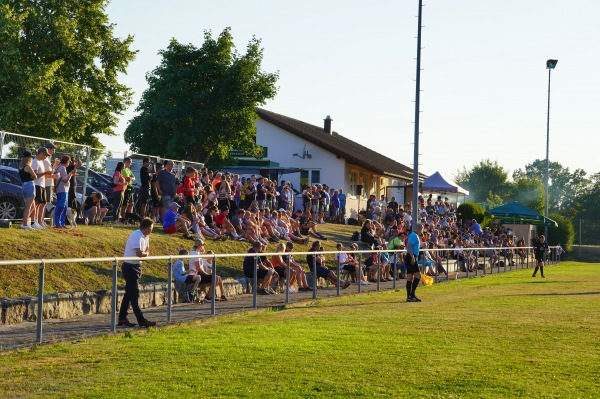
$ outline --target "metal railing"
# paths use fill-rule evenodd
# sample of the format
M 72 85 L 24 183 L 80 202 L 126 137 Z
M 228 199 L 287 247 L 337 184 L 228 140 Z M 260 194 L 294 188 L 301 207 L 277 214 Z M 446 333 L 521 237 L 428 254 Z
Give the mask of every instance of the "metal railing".
M 288 255 L 334 255 L 344 253 L 358 255 L 358 265 L 356 269 L 358 273 L 357 293 L 362 293 L 362 286 L 360 282 L 363 278 L 362 265 L 362 258 L 364 254 L 379 254 L 385 252 L 389 253 L 393 269 L 393 284 L 392 289 L 396 289 L 398 267 L 403 263 L 396 262 L 407 251 L 403 250 L 358 250 L 354 251 L 283 252 L 251 253 L 195 255 L 150 256 L 142 258 L 132 257 L 77 258 L 61 259 L 11 260 L 0 261 L 0 266 L 29 265 L 38 265 L 37 319 L 36 344 L 42 344 L 45 270 L 46 266 L 52 264 L 81 263 L 94 263 L 111 262 L 112 268 L 111 331 L 116 332 L 117 323 L 118 283 L 118 263 L 124 261 L 168 260 L 167 279 L 167 323 L 171 323 L 172 319 L 173 280 L 172 273 L 174 260 L 185 259 L 212 258 L 212 279 L 211 284 L 212 298 L 216 298 L 217 259 L 224 258 L 239 258 L 254 257 L 253 290 L 253 309 L 258 307 L 257 291 L 258 283 L 258 258 L 265 256 Z M 491 248 L 460 248 L 464 251 L 483 251 L 483 261 L 484 267 L 480 269 L 479 260 L 475 261 L 477 266 L 473 270 L 467 266 L 463 272 L 467 278 L 473 275 L 486 274 L 486 261 L 491 260 L 485 253 L 492 251 L 506 251 L 506 248 L 489 247 Z M 513 271 L 513 265 L 504 253 L 502 267 L 499 258 L 496 267 L 496 273 Z M 289 304 L 290 270 L 291 257 L 288 256 L 286 267 L 285 294 L 285 303 Z M 312 268 L 312 298 L 317 299 L 318 279 L 316 268 L 316 256 Z M 338 256 L 335 269 L 337 278 L 336 295 L 340 296 L 341 282 L 341 269 L 340 258 Z M 526 251 L 525 261 L 521 265 L 521 269 L 530 267 L 532 251 L 532 247 L 521 247 L 517 249 Z M 377 281 L 376 290 L 381 291 L 381 257 L 377 256 Z M 458 268 L 457 273 L 461 273 L 459 261 L 451 260 L 446 257 L 446 281 L 449 281 L 449 267 L 451 262 L 456 264 Z M 550 253 L 547 261 L 555 264 L 558 260 L 554 248 L 550 247 Z M 453 252 L 454 248 L 444 249 L 427 249 L 428 252 Z M 216 315 L 216 301 L 212 300 L 210 313 L 212 317 Z M 425 274 L 426 265 L 422 263 L 420 271 Z M 494 273 L 494 265 L 490 266 L 490 274 Z M 436 277 L 435 282 L 439 282 L 445 280 Z M 517 247 L 512 249 L 516 256 Z M 519 269 L 515 261 L 514 269 Z

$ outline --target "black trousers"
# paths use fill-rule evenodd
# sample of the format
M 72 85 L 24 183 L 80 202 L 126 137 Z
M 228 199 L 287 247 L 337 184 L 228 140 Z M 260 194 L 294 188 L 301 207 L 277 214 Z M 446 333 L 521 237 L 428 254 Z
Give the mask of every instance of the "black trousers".
M 145 320 L 139 305 L 139 284 L 138 284 L 142 274 L 140 265 L 124 262 L 122 265 L 122 273 L 125 280 L 126 281 L 125 292 L 121 305 L 119 315 L 119 320 L 123 320 L 127 318 L 128 311 L 130 304 L 138 322 L 139 323 Z

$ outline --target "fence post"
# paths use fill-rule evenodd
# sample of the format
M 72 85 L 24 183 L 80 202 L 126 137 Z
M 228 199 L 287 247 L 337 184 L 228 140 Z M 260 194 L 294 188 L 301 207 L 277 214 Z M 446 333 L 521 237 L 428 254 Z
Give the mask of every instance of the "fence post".
M 256 309 L 257 307 L 257 302 L 258 280 L 257 276 L 258 268 L 258 255 L 254 255 L 254 263 L 253 284 L 253 308 Z
M 379 291 L 380 291 L 381 272 L 381 261 L 380 256 L 381 258 L 381 252 L 378 252 L 377 255 L 377 272 L 378 274 L 377 279 L 376 290 Z
M 289 303 L 289 299 L 290 279 L 290 267 L 291 255 L 288 255 L 286 265 L 286 280 L 285 299 L 285 303 L 287 304 Z M 298 285 L 300 285 L 300 282 L 298 282 Z
M 3 153 L 4 141 L 6 133 L 5 131 L 0 131 L 0 161 L 1 161 L 3 157 Z
M 168 263 L 168 281 L 167 279 L 168 284 L 167 315 L 167 323 L 171 323 L 172 304 L 173 288 L 172 284 L 173 272 L 173 264 L 172 257 L 170 257 Z
M 117 323 L 116 318 L 116 311 L 118 295 L 117 290 L 117 271 L 118 263 L 116 257 L 113 262 L 112 279 L 112 289 L 111 312 L 111 331 L 116 334 L 116 327 Z
M 80 208 L 80 215 L 81 217 L 85 217 L 83 209 L 84 207 L 83 205 L 86 199 L 86 194 L 88 178 L 88 173 L 90 166 L 91 150 L 90 146 L 86 146 L 86 167 L 84 175 L 84 182 L 82 194 L 82 200 Z
M 361 293 L 362 289 L 362 281 L 363 276 L 362 265 L 362 253 L 359 253 L 358 260 L 358 267 L 357 265 L 358 271 L 358 293 Z
M 216 313 L 216 306 L 217 294 L 216 296 L 217 289 L 216 284 L 217 286 L 217 269 L 216 256 L 213 256 L 212 275 L 212 281 L 211 283 L 212 295 L 211 310 L 211 314 L 213 317 Z M 221 293 L 222 295 L 225 293 Z
M 487 265 L 486 257 L 487 249 L 486 251 L 484 247 L 483 256 L 483 274 L 485 277 L 486 273 L 486 269 Z
M 336 291 L 336 295 L 339 296 L 340 294 L 340 289 L 341 269 L 340 265 L 341 255 L 341 251 L 340 251 L 337 256 L 338 257 L 337 262 L 337 278 Z
M 312 299 L 316 299 L 317 295 L 317 278 L 318 280 L 316 265 L 316 261 L 317 253 L 315 253 L 315 254 L 313 257 L 313 286 L 314 288 L 312 294 Z
M 38 287 L 37 320 L 36 341 L 37 345 L 42 343 L 42 329 L 43 307 L 44 284 L 45 272 L 45 264 L 43 260 L 39 265 Z
M 396 287 L 397 275 L 397 268 L 398 252 L 394 252 L 396 253 L 393 253 L 391 258 L 393 261 L 393 287 L 392 287 L 395 291 Z

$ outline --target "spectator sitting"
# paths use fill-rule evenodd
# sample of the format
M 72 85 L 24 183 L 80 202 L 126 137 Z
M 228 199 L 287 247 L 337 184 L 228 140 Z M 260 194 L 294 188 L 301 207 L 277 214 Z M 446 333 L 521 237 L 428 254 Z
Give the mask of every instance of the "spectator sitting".
M 322 234 L 318 233 L 317 229 L 316 224 L 311 218 L 311 211 L 305 211 L 304 216 L 299 219 L 300 229 L 301 234 L 305 235 L 309 235 L 323 240 L 328 240 Z
M 336 246 L 337 251 L 341 251 L 335 255 L 334 260 L 340 265 L 340 269 L 347 271 L 352 277 L 352 281 L 355 282 L 358 280 L 361 285 L 368 285 L 368 282 L 362 280 L 362 268 L 354 258 L 352 255 L 343 251 L 357 251 L 359 247 L 355 244 L 352 244 L 349 248 L 343 247 L 341 243 L 338 243 Z M 359 274 L 357 278 L 357 268 L 359 272 Z
M 258 241 L 254 241 L 248 253 L 250 255 L 245 257 L 243 263 L 243 272 L 246 278 L 254 278 L 255 268 L 255 261 L 256 263 L 256 277 L 263 280 L 262 285 L 263 288 L 256 291 L 258 295 L 271 295 L 276 293 L 272 288 L 277 282 L 279 277 L 272 265 L 264 256 L 258 256 L 255 254 L 260 254 L 264 248 L 262 243 Z
M 177 211 L 179 208 L 179 204 L 173 201 L 164 215 L 163 220 L 163 231 L 168 234 L 175 234 L 179 232 L 183 233 L 183 237 L 189 239 L 193 239 L 188 230 L 191 225 L 191 221 L 187 218 L 177 213 Z
M 238 234 L 235 228 L 228 218 L 229 212 L 229 207 L 224 205 L 219 213 L 215 215 L 215 224 L 217 228 L 219 228 L 222 234 L 229 234 L 236 240 L 240 241 L 245 241 L 244 237 Z M 226 185 L 226 182 L 221 183 Z
M 89 224 L 94 225 L 102 225 L 102 222 L 108 211 L 107 207 L 102 207 L 101 204 L 102 194 L 98 192 L 94 192 L 84 201 L 83 210 L 84 216 L 87 220 Z
M 327 280 L 334 285 L 338 285 L 338 279 L 336 275 L 324 265 L 324 259 L 323 255 L 318 253 L 318 252 L 323 250 L 319 241 L 314 241 L 309 251 L 313 253 L 312 254 L 307 255 L 306 259 L 309 267 L 312 272 L 317 274 L 317 276 L 323 278 Z M 347 281 L 343 284 L 341 284 L 342 289 L 347 289 L 350 285 L 351 282 Z
M 295 274 L 298 285 L 299 286 L 298 291 L 312 291 L 312 289 L 308 286 L 306 274 L 302 266 L 295 261 L 291 253 L 294 248 L 294 244 L 291 242 L 287 242 L 285 248 L 285 254 L 281 256 L 287 266 L 288 258 L 289 261 L 291 272 Z
M 205 284 L 209 285 L 209 290 L 210 294 L 205 297 L 206 301 L 210 302 L 213 300 L 215 292 L 212 286 L 212 275 L 213 271 L 211 258 L 190 258 L 190 269 L 200 277 L 200 284 Z M 190 251 L 190 255 L 200 255 L 205 253 L 204 248 L 205 248 L 205 244 L 203 240 L 194 240 L 193 251 Z M 215 276 L 216 284 L 219 288 L 221 293 L 220 301 L 227 301 L 228 299 L 225 294 L 221 276 Z M 213 251 L 209 251 L 205 254 L 213 254 Z M 214 300 L 219 302 L 219 297 Z
M 381 271 L 381 281 L 385 282 L 392 281 L 390 274 L 390 267 L 389 263 L 385 262 L 380 262 L 378 253 L 373 252 L 369 256 L 365 261 L 365 265 L 368 271 L 369 281 L 376 283 L 378 274 L 378 267 Z M 382 247 L 377 247 L 377 249 L 382 249 Z
M 173 265 L 173 270 L 175 283 L 180 284 L 193 284 L 192 291 L 190 291 L 195 293 L 201 280 L 199 275 L 197 275 L 195 269 L 191 268 L 186 271 L 184 263 L 182 259 L 178 259 Z M 179 255 L 187 255 L 190 253 L 186 250 L 179 250 Z M 192 303 L 192 299 L 188 290 L 188 301 Z

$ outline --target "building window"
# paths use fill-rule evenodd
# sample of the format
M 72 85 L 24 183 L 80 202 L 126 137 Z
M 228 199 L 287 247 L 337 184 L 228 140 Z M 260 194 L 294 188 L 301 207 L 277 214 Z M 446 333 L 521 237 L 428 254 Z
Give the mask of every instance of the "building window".
M 316 184 L 321 182 L 320 175 L 320 170 L 312 170 L 311 173 L 311 184 Z
M 321 172 L 320 169 L 314 169 L 310 170 L 302 170 L 300 173 L 300 184 L 303 185 L 312 185 L 316 184 L 321 183 L 321 175 L 320 177 Z

